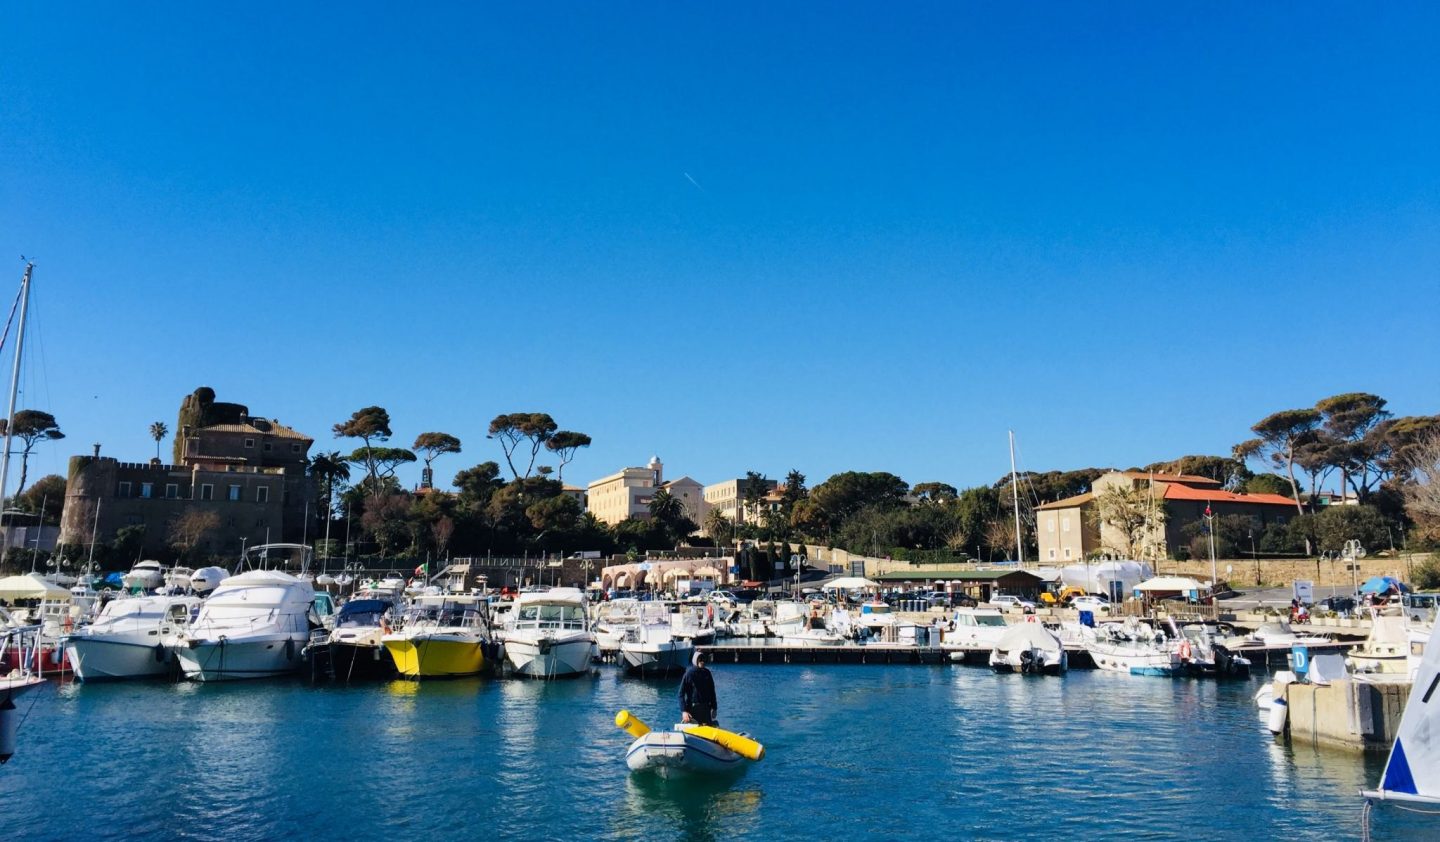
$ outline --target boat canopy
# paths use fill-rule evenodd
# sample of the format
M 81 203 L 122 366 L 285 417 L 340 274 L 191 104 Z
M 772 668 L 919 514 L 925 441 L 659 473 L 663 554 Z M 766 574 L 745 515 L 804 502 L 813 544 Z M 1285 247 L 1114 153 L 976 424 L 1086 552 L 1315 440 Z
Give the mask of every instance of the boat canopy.
M 881 586 L 878 583 L 865 578 L 852 576 L 839 578 L 826 582 L 821 586 L 825 590 L 845 590 L 868 589 L 877 589 Z
M 29 600 L 34 599 L 67 600 L 72 596 L 68 589 L 46 579 L 39 573 L 26 574 L 0 578 L 0 600 Z

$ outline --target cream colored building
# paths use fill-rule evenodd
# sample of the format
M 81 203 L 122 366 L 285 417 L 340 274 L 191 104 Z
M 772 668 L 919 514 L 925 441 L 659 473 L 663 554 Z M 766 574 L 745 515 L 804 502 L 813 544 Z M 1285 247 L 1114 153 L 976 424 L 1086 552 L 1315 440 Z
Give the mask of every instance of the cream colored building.
M 587 509 L 600 521 L 613 526 L 631 518 L 649 518 L 648 507 L 653 491 L 663 483 L 663 464 L 657 457 L 653 457 L 646 467 L 631 467 L 589 483 L 587 490 Z
M 703 494 L 707 515 L 709 510 L 718 509 L 733 523 L 742 522 L 740 517 L 743 506 L 744 478 L 728 480 L 703 487 Z M 744 522 L 759 523 L 761 514 L 752 508 L 744 511 Z M 773 494 L 778 486 L 776 481 L 766 479 L 767 494 Z M 762 503 L 762 508 L 767 504 Z
M 686 516 L 698 526 L 703 527 L 704 521 L 709 509 L 704 496 L 704 487 L 699 482 L 688 476 L 683 476 L 678 479 L 664 483 L 663 487 L 674 497 L 679 500 L 686 512 Z

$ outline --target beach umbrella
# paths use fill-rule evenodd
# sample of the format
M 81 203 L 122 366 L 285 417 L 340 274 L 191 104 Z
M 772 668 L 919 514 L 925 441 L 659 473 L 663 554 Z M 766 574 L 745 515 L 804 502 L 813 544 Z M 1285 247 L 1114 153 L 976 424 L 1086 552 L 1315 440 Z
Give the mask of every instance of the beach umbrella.
M 876 588 L 880 587 L 878 583 L 862 577 L 842 577 L 830 581 L 823 584 L 823 589 L 828 590 L 851 590 L 863 588 Z
M 1409 591 L 1406 586 L 1393 577 L 1387 576 L 1376 576 L 1367 580 L 1360 588 L 1360 593 L 1383 594 L 1394 590 L 1402 593 Z

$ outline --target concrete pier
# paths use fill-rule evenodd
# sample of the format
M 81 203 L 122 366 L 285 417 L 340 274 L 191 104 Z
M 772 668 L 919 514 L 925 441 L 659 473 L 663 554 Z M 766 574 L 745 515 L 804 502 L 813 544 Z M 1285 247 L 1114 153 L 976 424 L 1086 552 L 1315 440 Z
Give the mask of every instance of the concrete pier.
M 947 663 L 947 654 L 938 647 L 892 646 L 874 644 L 821 646 L 741 645 L 718 644 L 696 647 L 711 655 L 716 663 L 779 664 L 938 664 Z
M 1405 682 L 1382 683 L 1352 680 L 1339 680 L 1326 685 L 1293 683 L 1286 686 L 1285 697 L 1289 712 L 1288 729 L 1291 739 L 1302 742 L 1359 750 L 1388 751 L 1394 741 L 1412 685 Z

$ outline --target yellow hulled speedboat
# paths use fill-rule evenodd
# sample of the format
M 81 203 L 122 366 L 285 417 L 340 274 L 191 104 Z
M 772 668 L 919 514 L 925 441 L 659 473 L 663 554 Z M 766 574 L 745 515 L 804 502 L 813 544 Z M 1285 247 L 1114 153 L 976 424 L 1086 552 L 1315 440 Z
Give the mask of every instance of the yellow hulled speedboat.
M 485 667 L 485 652 L 491 641 L 486 603 L 479 596 L 421 596 L 404 611 L 399 628 L 383 635 L 381 641 L 393 658 L 400 677 L 414 680 L 478 675 Z

